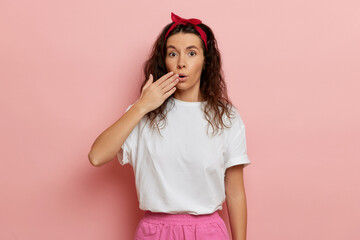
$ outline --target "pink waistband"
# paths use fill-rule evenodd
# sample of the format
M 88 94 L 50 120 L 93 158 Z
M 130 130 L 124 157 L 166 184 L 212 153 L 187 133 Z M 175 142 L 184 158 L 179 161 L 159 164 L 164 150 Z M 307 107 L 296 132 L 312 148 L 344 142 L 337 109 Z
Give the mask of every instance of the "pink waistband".
M 172 214 L 160 212 L 157 212 L 145 211 L 144 217 L 145 221 L 151 220 L 149 221 L 154 222 L 167 222 L 165 223 L 172 222 L 192 223 L 195 222 L 210 222 L 215 220 L 221 218 L 218 212 L 219 211 L 216 211 L 210 214 L 195 215 L 191 214 Z

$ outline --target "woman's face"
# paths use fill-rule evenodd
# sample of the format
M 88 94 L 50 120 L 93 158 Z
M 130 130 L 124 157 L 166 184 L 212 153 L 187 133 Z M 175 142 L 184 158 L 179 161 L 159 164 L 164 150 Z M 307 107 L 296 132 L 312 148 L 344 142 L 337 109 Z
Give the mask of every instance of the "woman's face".
M 203 50 L 201 45 L 202 41 L 200 37 L 195 34 L 191 33 L 178 33 L 170 36 L 167 40 L 166 45 L 166 49 L 165 64 L 168 72 L 172 71 L 173 73 L 183 74 L 188 77 L 182 81 L 181 77 L 179 81 L 176 85 L 176 93 L 179 89 L 179 91 L 195 89 L 199 92 L 200 86 L 200 80 L 202 71 L 204 64 L 204 55 Z

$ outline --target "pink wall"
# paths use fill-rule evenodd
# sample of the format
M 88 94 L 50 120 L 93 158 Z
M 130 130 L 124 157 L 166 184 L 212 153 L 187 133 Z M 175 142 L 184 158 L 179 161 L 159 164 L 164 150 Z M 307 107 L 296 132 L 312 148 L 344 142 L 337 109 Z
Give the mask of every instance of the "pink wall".
M 217 38 L 223 59 L 223 65 L 231 99 L 240 110 L 247 128 L 248 153 L 253 164 L 244 171 L 248 203 L 248 239 L 302 240 L 307 239 L 319 240 L 360 239 L 358 224 L 360 213 L 360 175 L 360 126 L 359 96 L 360 82 L 360 1 L 302 1 L 240 1 L 236 2 L 183 1 L 179 2 L 159 1 L 23 1 L 2 0 L 0 10 L 0 64 L 1 148 L 2 166 L 0 170 L 0 239 L 55 240 L 69 239 L 108 240 L 131 239 L 143 212 L 139 210 L 131 165 L 121 166 L 116 159 L 100 168 L 92 167 L 86 158 L 92 143 L 101 132 L 120 117 L 128 105 L 137 99 L 142 75 L 142 65 L 158 33 L 170 20 L 170 11 L 186 18 L 199 18 L 212 27 Z M 228 214 L 224 202 L 224 210 L 220 213 L 229 227 Z

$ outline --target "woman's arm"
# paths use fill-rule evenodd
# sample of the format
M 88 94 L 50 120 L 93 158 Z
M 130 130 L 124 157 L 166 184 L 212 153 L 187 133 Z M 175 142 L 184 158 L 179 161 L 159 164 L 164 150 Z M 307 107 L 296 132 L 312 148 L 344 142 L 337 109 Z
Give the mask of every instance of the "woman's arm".
M 226 170 L 225 179 L 225 187 L 227 207 L 230 220 L 231 232 L 233 240 L 246 240 L 247 216 L 246 196 L 245 193 L 243 177 L 243 169 L 244 165 L 242 164 L 240 165 L 236 165 L 231 167 Z
M 112 160 L 117 153 L 120 149 L 123 144 L 132 131 L 141 119 L 147 112 L 140 101 L 138 101 L 114 123 L 98 136 L 94 142 L 88 155 L 90 163 L 94 166 L 100 166 Z

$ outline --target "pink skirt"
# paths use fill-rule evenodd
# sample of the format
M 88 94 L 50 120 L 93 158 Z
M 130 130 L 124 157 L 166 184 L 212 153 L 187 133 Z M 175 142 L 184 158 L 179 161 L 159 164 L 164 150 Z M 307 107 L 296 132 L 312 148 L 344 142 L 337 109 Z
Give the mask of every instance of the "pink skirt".
M 135 235 L 135 240 L 230 240 L 230 238 L 225 223 L 216 210 L 213 214 L 200 215 L 184 214 L 173 214 L 145 211 L 145 214 L 138 224 Z

